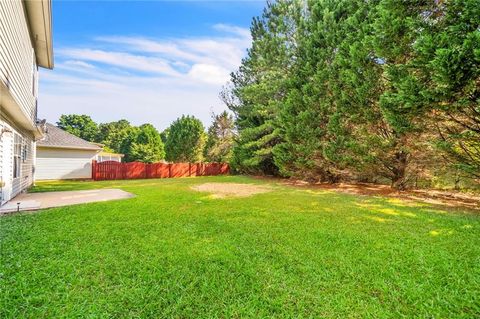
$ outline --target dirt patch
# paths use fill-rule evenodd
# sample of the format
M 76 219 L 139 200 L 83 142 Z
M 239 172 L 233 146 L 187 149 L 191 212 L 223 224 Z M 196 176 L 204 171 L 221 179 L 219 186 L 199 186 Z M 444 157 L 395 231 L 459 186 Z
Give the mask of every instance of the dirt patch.
M 270 187 L 262 185 L 247 184 L 235 183 L 207 183 L 199 185 L 193 186 L 191 188 L 196 191 L 212 193 L 212 198 L 236 197 L 246 197 L 251 196 L 257 194 L 269 192 L 272 190 Z

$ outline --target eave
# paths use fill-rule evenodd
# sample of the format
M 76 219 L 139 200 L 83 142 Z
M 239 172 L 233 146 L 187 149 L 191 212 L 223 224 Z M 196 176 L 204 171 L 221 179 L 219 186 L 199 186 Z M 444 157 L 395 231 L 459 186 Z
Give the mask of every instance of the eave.
M 24 0 L 25 8 L 29 24 L 32 42 L 37 60 L 37 65 L 49 69 L 53 69 L 54 65 L 53 52 L 52 29 L 52 5 L 51 0 Z
M 92 151 L 101 152 L 102 150 L 101 148 L 97 148 L 91 147 L 93 148 L 85 147 L 68 146 L 52 145 L 41 145 L 37 144 L 37 148 L 45 148 L 60 149 L 77 150 Z

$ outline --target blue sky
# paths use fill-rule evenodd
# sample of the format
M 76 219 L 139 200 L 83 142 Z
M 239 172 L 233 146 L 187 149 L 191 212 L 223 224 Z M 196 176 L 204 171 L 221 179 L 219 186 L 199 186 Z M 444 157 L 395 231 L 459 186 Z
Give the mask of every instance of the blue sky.
M 218 97 L 221 88 L 228 80 L 228 74 L 237 68 L 251 43 L 249 28 L 252 18 L 261 14 L 265 1 L 259 1 L 60 1 L 53 0 L 53 11 L 55 68 L 51 70 L 40 70 L 39 116 L 55 123 L 61 114 L 89 114 L 97 123 L 126 119 L 136 125 L 151 123 L 161 131 L 182 114 L 191 114 L 201 119 L 205 125 L 209 125 L 211 112 L 219 112 L 226 109 Z

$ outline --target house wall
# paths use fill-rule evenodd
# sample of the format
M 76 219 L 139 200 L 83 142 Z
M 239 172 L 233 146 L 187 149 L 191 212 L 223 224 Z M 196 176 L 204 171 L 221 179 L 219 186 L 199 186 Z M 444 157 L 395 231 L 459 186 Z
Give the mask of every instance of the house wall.
M 13 98 L 16 105 L 8 107 L 20 108 L 25 117 L 31 120 L 31 125 L 34 125 L 36 118 L 36 101 L 38 82 L 38 70 L 35 61 L 34 51 L 31 40 L 23 2 L 19 0 L 0 1 L 0 85 L 3 85 L 6 90 L 3 94 L 9 93 Z M 7 105 L 1 105 L 5 108 Z
M 0 117 L 0 130 L 5 129 L 10 132 L 2 134 L 0 141 L 0 179 L 1 183 L 0 194 L 0 205 L 11 199 L 24 190 L 31 186 L 33 182 L 35 147 L 34 137 L 31 133 L 20 128 L 4 117 Z M 13 175 L 14 137 L 16 133 L 22 137 L 26 153 L 26 157 L 20 161 L 20 176 L 14 179 Z
M 91 163 L 96 157 L 97 151 L 89 150 L 77 150 L 57 148 L 37 147 L 36 154 L 36 167 L 35 176 L 36 180 L 49 180 L 72 179 L 91 179 L 92 170 Z
M 122 161 L 122 157 L 121 156 L 109 155 L 97 155 L 96 158 L 97 161 L 100 162 L 111 161 L 120 162 Z
M 19 0 L 5 1 L 0 1 L 0 130 L 5 129 L 9 131 L 0 137 L 0 204 L 3 204 L 31 185 L 33 181 L 34 157 L 35 144 L 34 137 L 37 103 L 36 103 L 38 76 L 35 56 L 23 1 Z M 15 134 L 21 135 L 26 151 L 26 157 L 21 161 L 19 177 L 13 178 L 13 164 L 14 138 Z

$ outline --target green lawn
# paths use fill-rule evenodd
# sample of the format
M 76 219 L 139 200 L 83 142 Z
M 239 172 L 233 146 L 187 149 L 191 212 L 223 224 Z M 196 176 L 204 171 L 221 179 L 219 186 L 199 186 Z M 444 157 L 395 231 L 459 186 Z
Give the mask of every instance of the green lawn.
M 431 318 L 480 318 L 480 216 L 470 213 L 440 211 L 424 205 L 413 205 L 395 200 L 310 190 L 272 184 L 274 191 L 245 198 L 214 199 L 209 194 L 191 191 L 189 186 L 207 182 L 233 182 L 266 184 L 272 182 L 236 176 L 105 182 L 62 182 L 40 183 L 34 191 L 64 190 L 117 187 L 136 194 L 134 199 L 81 205 L 0 217 L 1 262 L 0 267 L 0 318 L 246 318 L 280 317 L 285 318 L 393 318 L 408 317 Z

